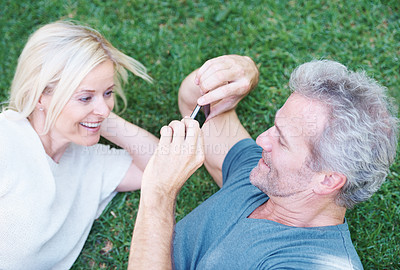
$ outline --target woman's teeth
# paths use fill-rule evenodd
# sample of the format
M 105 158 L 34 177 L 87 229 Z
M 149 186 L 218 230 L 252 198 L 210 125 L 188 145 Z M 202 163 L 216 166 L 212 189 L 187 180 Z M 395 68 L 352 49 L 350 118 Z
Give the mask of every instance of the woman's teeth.
M 90 123 L 84 122 L 80 122 L 80 124 L 86 127 L 93 128 L 99 127 L 101 124 L 101 122 L 97 123 Z

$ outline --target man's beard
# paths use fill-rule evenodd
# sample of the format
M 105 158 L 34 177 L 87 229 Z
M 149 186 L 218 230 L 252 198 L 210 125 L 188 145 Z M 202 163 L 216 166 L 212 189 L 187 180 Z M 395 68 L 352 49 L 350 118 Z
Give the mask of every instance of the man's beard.
M 269 168 L 269 171 L 261 170 L 258 165 L 251 171 L 250 176 L 250 182 L 264 193 L 269 196 L 282 197 L 289 197 L 294 195 L 305 190 L 307 186 L 310 182 L 312 178 L 315 173 L 307 166 L 307 162 L 303 162 L 303 163 L 300 169 L 292 173 L 287 171 L 279 172 L 272 164 L 270 156 L 264 152 L 263 153 L 262 158 Z

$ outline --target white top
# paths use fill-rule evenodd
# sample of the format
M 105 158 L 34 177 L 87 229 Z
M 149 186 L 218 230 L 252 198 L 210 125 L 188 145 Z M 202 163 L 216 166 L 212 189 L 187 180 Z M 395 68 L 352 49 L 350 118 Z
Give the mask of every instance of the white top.
M 108 146 L 99 144 L 89 147 L 80 146 L 71 143 L 57 165 L 46 153 L 38 136 L 26 118 L 17 121 L 8 119 L 12 117 L 18 117 L 18 113 L 11 111 L 7 111 L 0 114 L 0 269 L 66 269 L 70 268 L 78 256 L 90 231 L 92 224 L 115 195 L 115 189 L 121 181 L 128 169 L 132 161 L 130 155 L 124 150 L 113 149 Z

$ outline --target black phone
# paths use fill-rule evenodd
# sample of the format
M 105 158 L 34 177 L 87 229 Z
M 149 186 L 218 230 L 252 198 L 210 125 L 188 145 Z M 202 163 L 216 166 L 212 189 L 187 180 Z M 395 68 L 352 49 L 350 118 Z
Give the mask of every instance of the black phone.
M 200 127 L 203 125 L 208 116 L 210 112 L 210 105 L 208 104 L 209 105 L 201 106 L 197 105 L 190 116 L 192 118 L 198 121 L 200 125 Z

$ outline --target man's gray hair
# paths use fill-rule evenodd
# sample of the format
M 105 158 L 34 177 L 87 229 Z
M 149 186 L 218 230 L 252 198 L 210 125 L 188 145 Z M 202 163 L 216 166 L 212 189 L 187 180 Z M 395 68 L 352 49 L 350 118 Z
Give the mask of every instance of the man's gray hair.
M 291 75 L 289 84 L 292 91 L 326 104 L 329 112 L 328 121 L 322 133 L 311 141 L 311 157 L 310 168 L 315 172 L 332 171 L 342 173 L 348 178 L 336 199 L 336 204 L 349 208 L 360 202 L 367 200 L 378 190 L 385 179 L 395 158 L 398 139 L 398 122 L 396 109 L 392 104 L 386 93 L 386 89 L 372 79 L 367 77 L 364 72 L 351 72 L 342 64 L 332 61 L 323 60 L 319 61 L 312 61 L 299 66 Z

